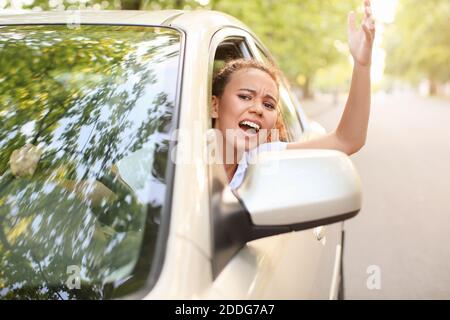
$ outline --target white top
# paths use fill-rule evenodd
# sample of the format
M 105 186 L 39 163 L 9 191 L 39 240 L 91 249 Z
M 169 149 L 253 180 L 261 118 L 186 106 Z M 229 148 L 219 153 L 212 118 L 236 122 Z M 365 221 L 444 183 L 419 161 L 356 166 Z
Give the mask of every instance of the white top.
M 252 157 L 262 152 L 271 151 L 279 151 L 286 150 L 288 144 L 285 142 L 276 141 L 276 142 L 265 143 L 261 144 L 256 148 L 245 152 L 242 158 L 239 163 L 236 171 L 229 185 L 232 190 L 237 189 L 242 183 L 245 177 L 246 171 L 248 166 L 251 161 Z

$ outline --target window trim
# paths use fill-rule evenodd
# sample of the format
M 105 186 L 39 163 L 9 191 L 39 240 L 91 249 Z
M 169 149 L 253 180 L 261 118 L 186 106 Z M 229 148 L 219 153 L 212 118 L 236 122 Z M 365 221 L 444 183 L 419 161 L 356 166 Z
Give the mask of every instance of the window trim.
M 244 58 L 252 58 L 252 51 L 250 46 L 248 42 L 249 38 L 247 34 L 242 30 L 237 28 L 231 27 L 224 27 L 215 32 L 212 36 L 209 46 L 209 59 L 208 64 L 207 85 L 208 91 L 206 105 L 210 107 L 212 96 L 212 81 L 214 66 L 214 62 L 215 54 L 219 45 L 225 41 L 242 41 L 239 47 L 242 51 L 242 42 L 247 44 L 243 52 Z M 208 108 L 208 118 L 211 118 L 211 110 L 212 109 Z
M 235 201 L 227 206 L 222 206 L 222 194 L 228 187 L 228 182 L 222 164 L 208 164 L 207 166 L 209 201 L 211 259 L 210 263 L 213 283 L 220 273 L 226 266 L 231 259 L 242 247 L 245 243 L 241 244 L 244 240 L 231 243 L 216 243 L 218 239 L 218 233 L 216 229 L 220 224 L 220 228 L 226 227 L 221 224 L 224 216 L 234 216 L 233 223 L 238 222 L 238 225 L 242 227 L 242 222 L 247 225 L 249 219 L 249 215 L 243 204 L 236 198 Z M 239 47 L 241 50 L 244 58 L 255 58 L 251 46 L 249 35 L 242 29 L 231 27 L 225 27 L 215 32 L 211 39 L 209 47 L 209 56 L 207 82 L 208 94 L 207 93 L 208 119 L 211 118 L 212 81 L 214 67 L 214 60 L 219 45 L 227 41 L 239 41 Z M 224 245 L 227 247 L 222 250 L 218 249 Z
M 150 293 L 158 281 L 162 272 L 167 252 L 167 247 L 170 230 L 173 198 L 173 192 L 175 180 L 176 168 L 175 162 L 169 161 L 166 170 L 166 179 L 167 181 L 165 198 L 161 213 L 161 222 L 157 237 L 154 253 L 154 258 L 149 271 L 146 279 L 142 287 L 131 293 L 117 298 L 131 300 L 140 300 Z M 184 30 L 180 28 L 172 26 L 150 25 L 141 25 L 144 27 L 155 27 L 172 29 L 176 31 L 180 34 L 180 52 L 176 87 L 175 106 L 172 118 L 172 125 L 170 132 L 179 128 L 180 122 L 180 111 L 182 103 L 182 96 L 184 73 L 184 67 L 186 59 L 186 34 Z M 177 141 L 170 140 L 168 152 L 169 155 L 173 153 L 176 147 Z M 140 253 L 136 266 L 142 258 L 142 253 Z M 141 250 L 144 248 L 141 245 Z

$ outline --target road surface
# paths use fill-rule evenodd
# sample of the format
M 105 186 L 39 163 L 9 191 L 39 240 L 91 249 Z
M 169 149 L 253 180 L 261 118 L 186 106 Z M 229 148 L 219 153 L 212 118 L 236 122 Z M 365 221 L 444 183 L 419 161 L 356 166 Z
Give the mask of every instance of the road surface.
M 357 217 L 345 223 L 346 234 L 345 261 L 346 299 L 450 299 L 450 101 L 441 99 L 426 98 L 408 94 L 391 96 L 378 95 L 373 97 L 368 136 L 365 147 L 352 157 L 362 180 L 363 192 L 363 208 Z M 338 122 L 343 109 L 339 107 L 315 107 L 310 105 L 307 112 L 328 130 L 334 129 Z

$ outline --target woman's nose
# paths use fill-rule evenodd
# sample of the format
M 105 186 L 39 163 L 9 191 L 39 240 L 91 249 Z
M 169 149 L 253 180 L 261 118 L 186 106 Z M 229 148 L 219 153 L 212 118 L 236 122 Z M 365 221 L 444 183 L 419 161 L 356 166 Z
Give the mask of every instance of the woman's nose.
M 255 113 L 260 116 L 263 114 L 263 109 L 262 105 L 258 104 L 260 103 L 256 103 L 250 108 L 250 112 L 251 112 Z

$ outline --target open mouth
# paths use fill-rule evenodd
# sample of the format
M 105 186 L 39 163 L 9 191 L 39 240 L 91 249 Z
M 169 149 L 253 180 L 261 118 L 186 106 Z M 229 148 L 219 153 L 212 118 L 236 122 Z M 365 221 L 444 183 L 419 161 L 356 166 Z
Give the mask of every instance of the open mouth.
M 260 129 L 260 125 L 254 122 L 246 120 L 239 122 L 239 127 L 244 131 L 247 133 L 252 134 L 256 134 L 258 133 Z

